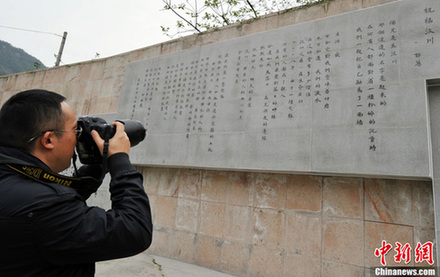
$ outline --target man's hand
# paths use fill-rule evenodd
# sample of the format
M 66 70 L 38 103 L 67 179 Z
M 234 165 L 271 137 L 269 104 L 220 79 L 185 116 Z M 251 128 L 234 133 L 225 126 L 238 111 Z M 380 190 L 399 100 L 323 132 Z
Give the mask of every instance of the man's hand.
M 114 155 L 112 154 L 123 152 L 128 154 L 131 146 L 130 143 L 129 139 L 126 133 L 125 132 L 125 125 L 120 122 L 115 122 L 111 124 L 115 126 L 116 126 L 116 132 L 114 136 L 109 140 L 109 143 L 108 156 Z M 104 146 L 104 140 L 102 139 L 97 131 L 93 130 L 91 134 L 102 155 Z

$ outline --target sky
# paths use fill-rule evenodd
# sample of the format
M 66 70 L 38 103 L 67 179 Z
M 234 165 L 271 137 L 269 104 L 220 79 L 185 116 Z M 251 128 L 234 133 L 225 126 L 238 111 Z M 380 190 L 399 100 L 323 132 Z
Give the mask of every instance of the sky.
M 162 33 L 160 26 L 174 26 L 178 18 L 170 11 L 163 11 L 163 0 L 28 0 L 0 0 L 0 39 L 9 43 L 13 46 L 22 49 L 42 62 L 46 67 L 54 67 L 64 31 L 68 33 L 60 65 L 70 64 L 95 59 L 99 53 L 99 58 L 104 58 L 161 43 L 171 39 Z

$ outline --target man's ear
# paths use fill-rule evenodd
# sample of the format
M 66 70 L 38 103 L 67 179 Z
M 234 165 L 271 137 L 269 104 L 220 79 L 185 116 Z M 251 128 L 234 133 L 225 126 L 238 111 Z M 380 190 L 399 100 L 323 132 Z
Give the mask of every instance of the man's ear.
M 55 133 L 52 131 L 47 131 L 41 136 L 38 142 L 40 143 L 43 148 L 48 149 L 53 149 L 54 147 Z

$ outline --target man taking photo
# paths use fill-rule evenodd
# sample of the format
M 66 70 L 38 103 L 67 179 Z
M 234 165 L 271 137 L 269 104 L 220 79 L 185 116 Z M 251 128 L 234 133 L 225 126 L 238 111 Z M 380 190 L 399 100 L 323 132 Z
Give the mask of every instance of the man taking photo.
M 149 201 L 144 189 L 142 176 L 129 161 L 130 143 L 122 123 L 115 121 L 116 133 L 109 141 L 108 148 L 107 169 L 90 165 L 80 168 L 77 178 L 67 177 L 57 174 L 70 166 L 78 136 L 83 132 L 78 126 L 74 111 L 66 102 L 65 97 L 47 90 L 29 90 L 16 94 L 6 101 L 0 112 L 0 276 L 95 276 L 95 261 L 120 258 L 138 254 L 150 246 L 152 239 L 152 222 Z M 97 207 L 89 207 L 85 201 L 99 186 L 102 181 L 98 176 L 103 176 L 100 170 L 109 171 L 111 178 L 110 186 L 112 209 L 107 211 Z M 104 150 L 104 141 L 96 131 L 92 131 L 91 135 L 102 154 Z

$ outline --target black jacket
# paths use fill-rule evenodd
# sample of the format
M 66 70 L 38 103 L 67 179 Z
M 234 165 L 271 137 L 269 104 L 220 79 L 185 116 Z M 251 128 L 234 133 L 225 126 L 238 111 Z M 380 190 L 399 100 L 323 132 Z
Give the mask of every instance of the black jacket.
M 96 261 L 127 257 L 141 252 L 148 248 L 152 239 L 152 225 L 149 201 L 143 187 L 142 176 L 131 164 L 126 153 L 113 154 L 107 161 L 112 180 L 110 186 L 112 209 L 107 211 L 100 208 L 87 206 L 84 197 L 72 188 L 54 183 L 44 183 L 30 178 L 8 167 L 8 163 L 34 166 L 49 171 L 48 167 L 36 157 L 17 149 L 0 147 L 0 276 L 45 276 L 94 276 Z

